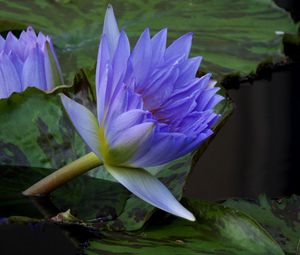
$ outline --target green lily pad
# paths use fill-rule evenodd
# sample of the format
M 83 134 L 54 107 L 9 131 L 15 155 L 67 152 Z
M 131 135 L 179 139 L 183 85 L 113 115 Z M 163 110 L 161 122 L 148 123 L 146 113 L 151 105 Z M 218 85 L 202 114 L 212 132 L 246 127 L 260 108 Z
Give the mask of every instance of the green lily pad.
M 57 94 L 60 90 L 50 94 L 47 94 L 35 88 L 31 88 L 22 93 L 14 93 L 10 98 L 0 100 L 0 121 L 1 125 L 0 130 L 0 165 L 8 165 L 47 168 L 54 169 L 62 166 L 74 160 L 88 152 L 86 146 L 75 130 L 64 112 L 63 107 Z
M 158 222 L 151 222 L 152 224 L 145 228 L 137 232 L 101 232 L 105 237 L 91 241 L 89 246 L 85 251 L 88 255 L 105 254 L 154 254 L 158 253 L 163 254 L 215 254 L 230 255 L 257 254 L 261 255 L 268 254 L 284 254 L 281 248 L 263 228 L 252 218 L 241 212 L 223 205 L 207 202 L 192 200 L 185 200 L 185 205 L 193 212 L 197 219 L 196 223 L 180 219 L 171 219 L 162 221 L 160 216 Z
M 261 195 L 257 200 L 235 199 L 231 199 L 224 202 L 223 204 L 244 212 L 250 215 L 266 228 L 273 237 L 282 247 L 286 254 L 299 254 L 300 250 L 299 244 L 300 238 L 300 197 L 295 195 L 294 195 L 289 198 L 284 198 L 276 200 L 271 200 L 265 195 Z
M 200 55 L 204 56 L 203 68 L 207 71 L 212 71 L 220 78 L 224 75 L 239 72 L 244 76 L 255 70 L 258 64 L 270 57 L 272 62 L 281 59 L 282 37 L 281 32 L 296 34 L 297 28 L 288 13 L 276 6 L 272 0 L 256 1 L 258 0 L 239 1 L 225 0 L 221 1 L 215 0 L 192 0 L 187 3 L 179 0 L 168 1 L 164 0 L 154 0 L 145 2 L 132 0 L 127 1 L 113 0 L 109 2 L 114 6 L 120 27 L 125 27 L 132 41 L 135 41 L 144 28 L 149 27 L 154 33 L 164 27 L 169 27 L 169 38 L 170 42 L 179 36 L 190 31 L 194 32 L 192 55 Z M 79 68 L 93 66 L 95 62 L 100 35 L 102 31 L 102 23 L 107 3 L 103 1 L 91 0 L 88 5 L 84 0 L 68 1 L 52 1 L 42 0 L 28 1 L 14 0 L 10 1 L 0 0 L 1 7 L 0 12 L 2 26 L 6 31 L 11 23 L 11 29 L 21 28 L 17 24 L 32 25 L 37 29 L 51 35 L 58 50 L 60 60 L 68 83 L 73 79 L 74 74 Z

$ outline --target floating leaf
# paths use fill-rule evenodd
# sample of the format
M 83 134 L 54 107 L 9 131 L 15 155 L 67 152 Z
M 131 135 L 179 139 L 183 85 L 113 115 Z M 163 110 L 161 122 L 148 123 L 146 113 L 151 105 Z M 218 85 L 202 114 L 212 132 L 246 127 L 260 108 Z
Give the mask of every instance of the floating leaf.
M 49 94 L 47 94 L 35 88 L 31 88 L 22 93 L 15 93 L 10 98 L 0 100 L 0 157 L 0 164 L 5 165 L 25 166 L 55 169 L 68 163 L 87 153 L 87 149 L 65 114 L 58 95 L 59 91 Z
M 225 0 L 221 1 L 215 0 L 192 0 L 188 2 L 177 0 L 170 1 L 164 0 L 155 0 L 147 2 L 131 0 L 125 1 L 113 0 L 109 2 L 114 6 L 121 27 L 125 27 L 130 38 L 136 38 L 147 26 L 154 32 L 168 26 L 170 41 L 189 31 L 194 32 L 192 55 L 204 55 L 204 70 L 212 71 L 220 77 L 233 72 L 239 72 L 244 76 L 255 70 L 259 63 L 270 57 L 272 62 L 281 58 L 282 36 L 275 31 L 281 31 L 295 34 L 297 29 L 288 13 L 276 6 L 272 0 L 256 1 L 258 0 L 239 1 Z M 58 49 L 63 69 L 70 82 L 73 78 L 74 73 L 80 68 L 94 65 L 102 26 L 102 22 L 107 3 L 104 1 L 90 0 L 88 6 L 84 0 L 70 1 L 50 1 L 44 0 L 26 1 L 16 0 L 10 1 L 0 0 L 1 7 L 0 12 L 2 26 L 6 31 L 11 23 L 11 29 L 18 28 L 17 24 L 31 25 L 52 36 Z M 9 22 L 5 25 L 5 19 Z
M 225 206 L 213 203 L 193 200 L 186 200 L 185 205 L 193 212 L 197 219 L 195 223 L 180 219 L 162 220 L 162 216 L 157 223 L 153 223 L 149 226 L 138 232 L 127 233 L 121 232 L 122 233 L 101 232 L 106 237 L 91 241 L 89 246 L 85 252 L 90 255 L 103 254 L 154 254 L 158 253 L 163 254 L 212 254 L 233 255 L 270 254 L 275 255 L 284 254 L 280 247 L 264 229 L 254 220 L 243 213 Z
M 289 198 L 284 198 L 276 200 L 272 200 L 266 197 L 266 195 L 261 195 L 257 200 L 235 199 L 231 199 L 224 202 L 225 205 L 235 208 L 241 211 L 245 212 L 250 215 L 266 228 L 273 237 L 282 247 L 286 254 L 299 254 L 300 250 L 299 244 L 300 238 L 300 197 L 295 195 L 294 195 Z

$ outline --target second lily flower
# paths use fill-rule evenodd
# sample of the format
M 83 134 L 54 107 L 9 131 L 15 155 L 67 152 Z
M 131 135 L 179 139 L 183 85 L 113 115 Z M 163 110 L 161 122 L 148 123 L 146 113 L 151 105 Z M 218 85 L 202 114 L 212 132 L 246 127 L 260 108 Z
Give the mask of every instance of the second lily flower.
M 51 38 L 41 33 L 36 34 L 32 27 L 28 27 L 26 31 L 22 31 L 19 38 L 15 37 L 10 31 L 5 40 L 0 34 L 0 99 L 9 97 L 14 92 L 21 92 L 27 89 L 27 87 L 36 87 L 45 91 L 50 91 L 56 86 L 64 84 L 61 71 L 55 52 Z
M 105 18 L 103 32 L 99 48 L 96 75 L 97 105 L 98 119 L 88 109 L 63 95 L 62 102 L 76 129 L 91 149 L 101 160 L 105 168 L 116 179 L 136 195 L 147 202 L 161 209 L 189 220 L 195 220 L 194 216 L 180 204 L 163 184 L 143 168 L 160 165 L 180 157 L 194 150 L 208 137 L 213 133 L 211 127 L 219 117 L 213 110 L 215 105 L 223 99 L 215 93 L 219 90 L 211 84 L 210 73 L 200 78 L 195 77 L 201 61 L 201 57 L 188 58 L 192 37 L 191 33 L 182 36 L 166 48 L 167 29 L 163 29 L 151 38 L 148 29 L 143 32 L 131 54 L 128 38 L 124 31 L 119 32 L 112 7 L 108 7 Z

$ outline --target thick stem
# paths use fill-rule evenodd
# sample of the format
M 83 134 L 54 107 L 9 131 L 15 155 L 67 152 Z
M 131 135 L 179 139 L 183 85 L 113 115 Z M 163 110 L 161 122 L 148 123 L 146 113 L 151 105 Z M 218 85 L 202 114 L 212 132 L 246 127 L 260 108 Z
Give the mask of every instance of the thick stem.
M 36 195 L 47 194 L 51 192 L 62 185 L 76 177 L 102 164 L 101 160 L 92 152 L 76 160 L 54 172 L 33 185 L 24 191 L 23 190 L 23 195 L 32 196 Z

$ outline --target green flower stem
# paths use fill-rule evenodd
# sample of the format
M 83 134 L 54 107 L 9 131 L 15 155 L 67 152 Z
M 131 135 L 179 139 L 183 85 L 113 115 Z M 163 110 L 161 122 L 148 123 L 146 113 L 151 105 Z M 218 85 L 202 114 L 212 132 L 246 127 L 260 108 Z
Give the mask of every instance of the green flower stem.
M 102 164 L 101 160 L 92 152 L 80 158 L 61 168 L 39 181 L 24 191 L 23 190 L 23 195 L 32 196 L 36 195 L 47 194 L 71 180 L 76 177 Z

